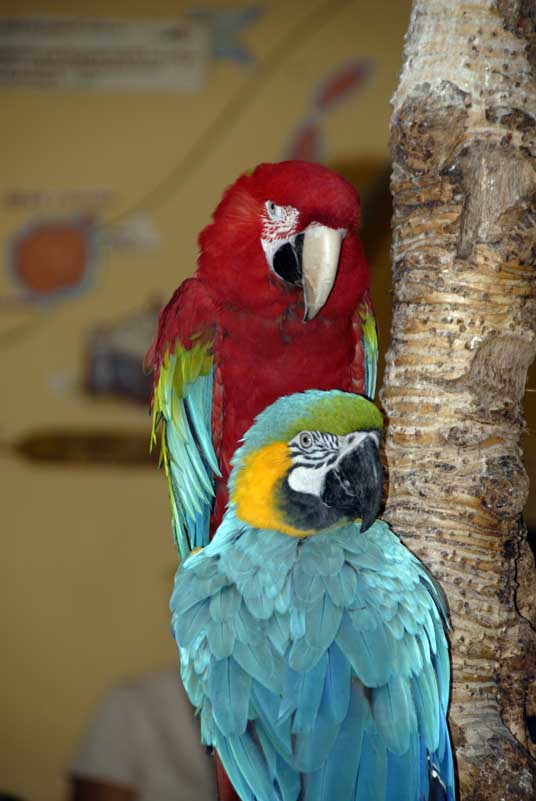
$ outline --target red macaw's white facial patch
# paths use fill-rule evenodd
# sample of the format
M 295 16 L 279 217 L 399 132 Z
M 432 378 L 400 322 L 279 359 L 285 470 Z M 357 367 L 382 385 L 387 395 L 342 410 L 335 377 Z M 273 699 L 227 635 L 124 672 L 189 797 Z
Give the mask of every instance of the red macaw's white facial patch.
M 298 225 L 300 213 L 297 209 L 291 206 L 280 206 L 271 201 L 266 201 L 262 220 L 262 236 L 261 240 L 263 248 L 270 263 L 274 252 L 282 243 L 291 239 L 298 231 Z

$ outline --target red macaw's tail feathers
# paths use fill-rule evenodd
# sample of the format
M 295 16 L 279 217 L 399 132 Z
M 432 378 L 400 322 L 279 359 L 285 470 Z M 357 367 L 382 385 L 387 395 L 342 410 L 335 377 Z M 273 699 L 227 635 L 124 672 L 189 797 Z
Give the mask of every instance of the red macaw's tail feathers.
M 233 787 L 227 775 L 217 752 L 214 752 L 216 771 L 218 794 L 219 801 L 240 801 L 240 799 Z

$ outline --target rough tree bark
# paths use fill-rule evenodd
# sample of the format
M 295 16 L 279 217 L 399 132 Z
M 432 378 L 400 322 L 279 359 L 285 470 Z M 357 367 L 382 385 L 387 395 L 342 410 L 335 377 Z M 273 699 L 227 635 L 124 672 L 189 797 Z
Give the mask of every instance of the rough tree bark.
M 465 801 L 532 801 L 536 796 L 535 748 L 528 735 L 525 716 L 536 714 L 536 595 L 534 565 L 520 515 L 529 488 L 519 445 L 523 422 L 522 402 L 527 370 L 536 352 L 535 258 L 536 254 L 536 30 L 536 0 L 415 0 L 400 81 L 394 100 L 391 140 L 393 160 L 394 229 L 393 252 L 394 316 L 381 401 L 389 421 L 386 448 L 389 482 L 386 516 L 408 545 L 429 565 L 446 590 L 452 618 L 453 690 L 450 721 L 456 749 L 461 798 Z

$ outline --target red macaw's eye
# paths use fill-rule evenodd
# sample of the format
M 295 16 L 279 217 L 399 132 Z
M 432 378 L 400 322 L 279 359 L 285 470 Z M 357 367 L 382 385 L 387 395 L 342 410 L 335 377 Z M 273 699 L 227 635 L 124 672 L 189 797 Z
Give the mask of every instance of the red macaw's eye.
M 278 207 L 272 200 L 268 200 L 265 205 L 267 211 L 270 218 L 275 221 L 280 218 L 281 214 L 281 207 Z

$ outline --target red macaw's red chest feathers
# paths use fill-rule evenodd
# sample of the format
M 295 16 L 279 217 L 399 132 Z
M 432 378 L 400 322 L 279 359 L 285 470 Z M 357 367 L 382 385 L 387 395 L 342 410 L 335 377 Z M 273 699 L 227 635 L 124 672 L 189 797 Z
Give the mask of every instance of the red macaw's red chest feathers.
M 225 193 L 210 223 L 199 236 L 200 252 L 196 274 L 181 285 L 160 315 L 158 333 L 147 358 L 155 367 L 155 388 L 159 380 L 159 368 L 167 353 L 179 347 L 187 349 L 200 342 L 210 342 L 214 374 L 212 415 L 212 437 L 222 476 L 218 482 L 212 529 L 219 523 L 224 509 L 230 461 L 239 441 L 257 414 L 280 396 L 310 388 L 364 391 L 365 364 L 358 307 L 369 288 L 370 273 L 357 234 L 360 210 L 358 193 L 346 180 L 322 166 L 301 162 L 259 165 L 252 173 L 241 176 Z

